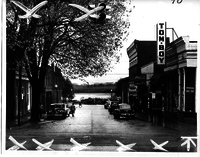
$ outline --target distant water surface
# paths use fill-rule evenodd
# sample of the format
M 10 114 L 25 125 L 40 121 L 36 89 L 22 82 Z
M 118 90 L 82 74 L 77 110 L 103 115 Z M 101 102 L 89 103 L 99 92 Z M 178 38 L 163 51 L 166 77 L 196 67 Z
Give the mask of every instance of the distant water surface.
M 75 98 L 73 99 L 77 100 L 81 100 L 79 99 L 84 98 L 85 99 L 90 97 L 91 98 L 106 98 L 106 99 L 111 97 L 111 93 L 75 93 Z

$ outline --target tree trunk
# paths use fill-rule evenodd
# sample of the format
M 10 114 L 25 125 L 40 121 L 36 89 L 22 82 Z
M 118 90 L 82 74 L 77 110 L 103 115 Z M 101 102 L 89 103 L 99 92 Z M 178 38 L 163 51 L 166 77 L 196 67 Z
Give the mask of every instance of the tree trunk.
M 32 104 L 31 113 L 31 117 L 30 121 L 33 122 L 39 122 L 40 120 L 40 98 L 42 91 L 42 89 L 40 83 L 37 82 L 40 82 L 35 80 L 31 85 L 32 85 Z
M 21 123 L 21 104 L 22 100 L 21 102 L 22 96 L 22 61 L 20 61 L 19 70 L 19 78 L 18 93 L 18 124 L 20 127 Z

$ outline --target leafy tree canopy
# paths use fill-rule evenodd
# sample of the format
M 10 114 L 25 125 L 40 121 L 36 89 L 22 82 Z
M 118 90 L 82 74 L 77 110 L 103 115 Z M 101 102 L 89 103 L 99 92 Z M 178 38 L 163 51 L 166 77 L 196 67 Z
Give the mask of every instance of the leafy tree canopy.
M 74 18 L 84 15 L 80 10 L 67 5 L 70 3 L 78 4 L 85 7 L 89 4 L 97 4 L 98 0 L 48 0 L 48 3 L 36 13 L 42 16 L 39 19 L 33 18 L 28 26 L 25 19 L 19 19 L 18 16 L 26 13 L 12 3 L 7 2 L 7 45 L 8 49 L 12 55 L 7 55 L 15 57 L 24 56 L 27 67 L 27 71 L 30 77 L 37 73 L 37 77 L 39 77 L 41 73 L 45 72 L 47 64 L 54 62 L 62 71 L 63 75 L 72 78 L 85 77 L 90 75 L 93 76 L 102 75 L 111 69 L 111 62 L 118 62 L 120 56 L 118 52 L 123 47 L 123 42 L 126 38 L 128 34 L 129 21 L 127 19 L 130 12 L 124 4 L 127 0 L 123 2 L 121 0 L 109 1 L 105 4 L 111 6 L 111 10 L 107 11 L 106 14 L 110 15 L 111 19 L 106 21 L 104 24 L 96 24 L 88 20 L 81 22 L 74 22 Z M 42 1 L 40 0 L 21 0 L 19 1 L 29 8 L 32 8 Z
M 41 16 L 41 18 L 31 18 L 29 25 L 26 19 L 22 19 L 17 15 L 23 15 L 26 13 L 12 2 L 7 1 L 7 15 L 6 19 L 7 39 L 7 68 L 18 63 L 23 63 L 28 77 L 32 87 L 32 98 L 31 121 L 39 121 L 39 111 L 40 98 L 44 84 L 45 77 L 47 72 L 48 66 L 54 63 L 57 67 L 61 69 L 63 76 L 70 78 L 81 78 L 89 76 L 100 76 L 106 73 L 111 67 L 111 63 L 118 62 L 120 56 L 118 52 L 123 45 L 123 42 L 126 38 L 128 34 L 129 21 L 127 19 L 126 14 L 131 13 L 126 11 L 126 7 L 121 0 L 108 1 L 107 4 L 111 5 L 111 10 L 106 13 L 112 17 L 104 23 L 99 24 L 86 20 L 82 22 L 75 22 L 74 19 L 84 14 L 79 10 L 68 5 L 71 3 L 76 4 L 86 7 L 90 4 L 97 4 L 98 0 L 48 0 L 48 3 L 37 11 L 37 14 Z M 22 4 L 31 9 L 43 0 L 19 0 Z

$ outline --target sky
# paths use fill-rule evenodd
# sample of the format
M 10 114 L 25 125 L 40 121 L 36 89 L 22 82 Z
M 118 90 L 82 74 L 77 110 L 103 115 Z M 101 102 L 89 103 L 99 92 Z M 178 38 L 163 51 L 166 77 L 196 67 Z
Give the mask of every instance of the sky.
M 133 10 L 130 17 L 131 25 L 130 24 L 129 35 L 128 40 L 124 44 L 124 46 L 120 52 L 122 56 L 119 63 L 115 65 L 114 69 L 101 77 L 90 77 L 84 78 L 89 84 L 98 83 L 113 82 L 117 82 L 121 78 L 128 77 L 129 65 L 129 60 L 126 49 L 134 40 L 156 40 L 156 24 L 160 22 L 166 22 L 168 28 L 174 28 L 175 32 L 177 33 L 178 37 L 183 36 L 189 36 L 191 41 L 198 41 L 199 37 L 198 38 L 199 33 L 200 23 L 199 19 L 200 19 L 200 0 L 133 0 L 131 5 L 133 6 Z M 78 80 L 70 80 L 74 83 L 81 84 L 85 82 Z M 170 29 L 167 29 L 167 36 L 171 38 L 171 33 L 172 33 Z

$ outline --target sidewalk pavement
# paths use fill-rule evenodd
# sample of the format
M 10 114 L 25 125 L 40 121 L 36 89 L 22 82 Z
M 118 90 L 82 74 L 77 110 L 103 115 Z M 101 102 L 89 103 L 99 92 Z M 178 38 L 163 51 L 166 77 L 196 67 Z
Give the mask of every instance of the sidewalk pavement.
M 25 115 L 27 116 L 22 116 L 24 117 L 20 119 L 20 125 L 19 122 L 18 118 L 15 119 L 10 122 L 9 121 L 9 125 L 7 125 L 8 129 L 15 126 L 20 126 L 28 122 L 29 122 L 30 118 L 30 115 Z M 40 120 L 43 121 L 45 121 L 47 117 L 47 112 L 46 114 L 42 114 L 42 116 Z M 69 106 L 73 105 L 72 104 L 72 102 L 68 102 Z
M 28 116 L 24 116 L 24 117 L 20 119 L 20 123 L 19 120 L 17 118 L 10 122 L 8 126 L 7 124 L 8 129 L 9 129 L 16 126 L 21 126 L 29 122 L 30 120 L 30 115 L 26 115 Z M 42 114 L 42 116 L 40 120 L 41 121 L 45 121 L 47 117 L 47 114 Z
M 197 136 L 197 124 L 193 121 L 195 120 L 188 120 L 184 122 L 179 121 L 175 120 L 169 120 L 171 121 L 164 119 L 151 119 L 146 116 L 142 116 L 142 115 L 136 113 L 135 119 L 136 118 L 140 120 L 148 122 L 154 124 L 152 125 L 157 125 L 172 129 L 176 130 L 180 132 L 183 131 L 191 135 L 192 136 Z

